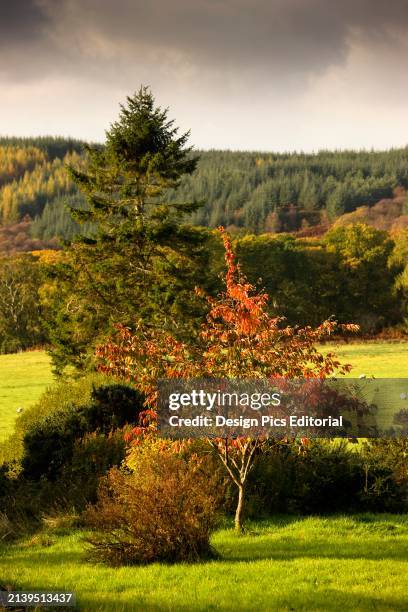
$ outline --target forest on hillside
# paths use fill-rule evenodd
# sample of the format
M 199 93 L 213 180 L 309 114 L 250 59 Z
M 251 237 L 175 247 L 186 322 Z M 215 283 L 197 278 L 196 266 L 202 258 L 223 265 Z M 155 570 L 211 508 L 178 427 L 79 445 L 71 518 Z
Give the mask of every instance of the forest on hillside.
M 220 151 L 197 152 L 187 146 L 180 161 L 171 148 L 153 158 L 123 147 L 123 135 L 113 123 L 106 145 L 87 146 L 85 142 L 60 138 L 0 139 L 0 354 L 51 343 L 56 368 L 62 371 L 68 362 L 85 368 L 97 338 L 116 322 L 130 325 L 133 317 L 167 327 L 173 321 L 181 339 L 191 338 L 199 327 L 206 308 L 195 293 L 198 286 L 208 296 L 217 296 L 225 266 L 222 241 L 215 227 L 226 226 L 244 273 L 252 284 L 262 287 L 270 296 L 268 312 L 275 317 L 282 317 L 291 325 L 316 326 L 326 319 L 358 324 L 363 334 L 406 334 L 408 327 L 408 147 L 382 152 L 324 151 L 314 154 L 284 154 Z M 150 94 L 142 91 L 135 101 L 129 100 L 132 112 L 151 107 Z M 186 145 L 188 134 L 179 141 Z M 153 118 L 160 123 L 161 113 Z
M 408 147 L 381 152 L 367 151 L 320 152 L 316 154 L 288 153 L 284 154 L 220 151 L 197 152 L 200 158 L 195 172 L 183 178 L 178 189 L 168 191 L 168 197 L 171 202 L 195 201 L 202 205 L 190 216 L 191 223 L 212 228 L 222 225 L 237 233 L 296 232 L 306 235 L 323 232 L 335 221 L 351 215 L 350 222 L 365 222 L 375 226 L 379 218 L 382 222 L 381 229 L 404 229 L 408 224 L 408 202 L 405 191 L 408 187 Z M 0 138 L 0 250 L 7 252 L 31 250 L 33 244 L 49 246 L 56 237 L 69 240 L 81 230 L 68 211 L 68 207 L 83 207 L 85 202 L 66 172 L 66 165 L 79 166 L 84 163 L 84 143 L 76 140 L 50 137 L 35 138 Z
M 341 322 L 356 321 L 364 333 L 372 334 L 391 328 L 401 333 L 407 330 L 408 244 L 408 148 L 380 152 L 321 152 L 315 155 L 209 151 L 200 153 L 196 169 L 183 175 L 178 190 L 166 186 L 162 196 L 176 209 L 195 210 L 178 215 L 190 222 L 205 246 L 203 253 L 207 259 L 198 265 L 200 285 L 212 295 L 216 292 L 223 267 L 223 257 L 212 229 L 224 225 L 234 237 L 235 247 L 245 272 L 253 283 L 260 283 L 273 298 L 269 305 L 271 313 L 284 316 L 291 324 L 316 325 L 323 319 L 335 316 Z M 49 255 L 82 234 L 92 235 L 92 220 L 85 222 L 87 202 L 67 170 L 68 165 L 82 173 L 88 163 L 85 142 L 43 136 L 37 139 L 0 139 L 0 301 L 4 291 L 7 298 L 0 305 L 0 352 L 42 344 L 48 333 L 42 322 L 50 305 L 47 300 L 41 307 L 44 282 L 53 284 L 59 259 Z M 15 325 L 10 328 L 3 322 L 14 320 L 10 308 L 10 287 L 19 292 L 23 316 L 19 330 Z M 35 309 L 30 300 L 38 293 Z M 72 209 L 83 209 L 82 213 L 72 215 Z

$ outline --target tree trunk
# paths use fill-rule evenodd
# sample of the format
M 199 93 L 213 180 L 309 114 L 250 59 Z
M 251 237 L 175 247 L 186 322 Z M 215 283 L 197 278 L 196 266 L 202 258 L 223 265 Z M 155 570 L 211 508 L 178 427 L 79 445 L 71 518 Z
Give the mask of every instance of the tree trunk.
M 241 534 L 242 530 L 242 521 L 244 501 L 244 488 L 243 484 L 238 485 L 238 499 L 235 516 L 235 531 Z

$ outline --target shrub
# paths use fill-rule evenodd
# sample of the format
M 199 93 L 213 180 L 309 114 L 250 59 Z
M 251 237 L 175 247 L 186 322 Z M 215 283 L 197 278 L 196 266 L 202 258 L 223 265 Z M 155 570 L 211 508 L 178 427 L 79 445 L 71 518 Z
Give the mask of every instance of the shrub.
M 24 434 L 23 441 L 23 456 L 22 461 L 23 473 L 26 478 L 33 480 L 44 478 L 55 480 L 60 476 L 64 467 L 70 464 L 72 460 L 76 441 L 90 433 L 95 432 L 106 434 L 129 423 L 137 423 L 139 414 L 143 406 L 143 399 L 137 391 L 125 385 L 116 384 L 110 385 L 105 385 L 93 389 L 88 403 L 81 405 L 67 404 L 36 421 L 31 422 Z M 104 454 L 106 449 L 104 443 L 101 441 Z M 102 464 L 105 459 L 103 454 L 102 458 Z M 95 448 L 93 454 L 95 460 Z
M 64 380 L 49 387 L 37 402 L 32 406 L 26 409 L 16 420 L 13 434 L 5 441 L 0 444 L 0 463 L 8 463 L 11 470 L 18 473 L 24 450 L 23 443 L 24 435 L 42 419 L 64 409 L 68 411 L 90 403 L 93 391 L 106 383 L 106 377 L 100 374 L 93 373 L 74 381 Z
M 345 441 L 313 440 L 305 447 L 295 441 L 270 443 L 269 451 L 257 457 L 253 470 L 250 476 L 248 495 L 248 515 L 254 517 L 279 513 L 321 514 L 325 513 L 351 511 L 404 511 L 407 507 L 407 486 L 408 482 L 406 458 L 408 454 L 407 440 L 382 440 L 378 439 L 368 442 L 363 449 L 354 449 Z
M 374 439 L 365 443 L 362 452 L 362 461 L 364 473 L 364 485 L 361 495 L 361 502 L 368 510 L 406 511 L 408 507 L 408 439 L 403 438 L 395 439 Z
M 290 511 L 315 514 L 320 513 L 340 512 L 355 509 L 358 504 L 358 497 L 363 485 L 361 462 L 359 456 L 348 446 L 347 442 L 330 442 L 322 440 L 313 440 L 303 452 L 295 454 L 295 462 L 293 492 L 290 507 Z
M 14 529 L 12 524 L 8 517 L 5 513 L 1 512 L 0 513 L 0 541 L 4 541 L 13 535 Z
M 10 517 L 14 517 L 16 511 L 29 522 L 38 524 L 44 513 L 54 513 L 58 516 L 62 513 L 78 513 L 83 511 L 88 503 L 96 501 L 99 480 L 113 466 L 121 464 L 125 457 L 125 443 L 123 430 L 117 430 L 107 435 L 94 433 L 88 434 L 82 438 L 75 440 L 71 460 L 64 462 L 56 479 L 51 480 L 44 477 L 38 480 L 29 480 L 21 474 L 16 478 L 7 480 L 8 485 L 4 495 L 0 497 L 0 511 L 6 512 Z
M 216 523 L 217 496 L 213 481 L 196 455 L 187 460 L 169 451 L 158 452 L 155 446 L 146 448 L 144 444 L 139 453 L 133 455 L 133 472 L 126 472 L 113 468 L 100 485 L 98 503 L 88 509 L 87 516 L 89 525 L 97 530 L 89 539 L 91 557 L 114 565 L 123 564 L 143 564 L 159 561 L 170 562 L 193 561 L 213 555 L 209 540 L 210 534 Z
M 256 458 L 253 469 L 249 476 L 247 511 L 247 515 L 252 518 L 257 518 L 261 515 L 267 515 L 287 512 L 293 495 L 295 462 L 296 460 L 290 444 L 283 444 L 270 440 L 269 449 Z
M 0 498 L 7 494 L 9 492 L 10 488 L 11 485 L 10 480 L 7 474 L 8 470 L 8 466 L 6 465 L 0 465 Z
M 45 479 L 55 481 L 60 474 L 64 464 L 71 461 L 75 440 L 86 434 L 86 420 L 83 415 L 82 411 L 75 411 L 63 409 L 34 423 L 25 434 L 23 440 L 24 452 L 22 463 L 24 477 L 30 480 L 36 480 Z
M 67 506 L 71 505 L 80 510 L 86 507 L 87 503 L 96 501 L 99 479 L 107 473 L 111 467 L 118 466 L 124 461 L 126 453 L 126 444 L 124 438 L 124 433 L 122 428 L 106 434 L 94 432 L 86 435 L 82 438 L 75 441 L 71 461 L 64 464 L 59 481 L 61 493 L 68 501 Z
M 136 424 L 143 402 L 140 394 L 131 387 L 111 381 L 107 385 L 106 376 L 92 375 L 78 381 L 61 383 L 48 390 L 33 409 L 29 409 L 20 417 L 14 434 L 3 447 L 3 467 L 0 459 L 0 509 L 12 516 L 16 508 L 30 521 L 38 522 L 43 512 L 55 507 L 63 510 L 82 511 L 88 503 L 95 502 L 99 479 L 113 466 L 121 464 L 125 457 L 124 427 L 126 423 Z
M 122 427 L 127 424 L 138 423 L 138 417 L 143 408 L 144 399 L 140 392 L 133 388 L 122 383 L 113 383 L 111 381 L 93 389 L 89 403 L 84 409 L 88 424 L 88 430 L 106 432 Z

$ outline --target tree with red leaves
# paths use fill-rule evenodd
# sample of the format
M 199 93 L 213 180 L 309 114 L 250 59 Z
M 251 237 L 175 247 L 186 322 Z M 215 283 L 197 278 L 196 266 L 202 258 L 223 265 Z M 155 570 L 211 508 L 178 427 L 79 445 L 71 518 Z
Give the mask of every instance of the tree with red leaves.
M 122 326 L 117 326 L 117 334 L 111 341 L 96 349 L 101 371 L 127 379 L 146 395 L 146 408 L 155 410 L 157 402 L 157 380 L 172 378 L 211 378 L 240 379 L 245 378 L 268 379 L 280 377 L 291 378 L 325 378 L 335 372 L 341 374 L 350 370 L 350 366 L 341 364 L 332 352 L 322 355 L 315 345 L 337 330 L 344 329 L 350 332 L 358 328 L 354 325 L 339 325 L 333 321 L 326 321 L 314 329 L 310 327 L 301 328 L 287 326 L 282 318 L 272 317 L 267 312 L 268 295 L 258 291 L 248 282 L 235 258 L 229 235 L 220 227 L 224 244 L 227 269 L 225 280 L 225 291 L 215 299 L 208 297 L 209 311 L 201 330 L 200 343 L 189 345 L 179 341 L 163 331 L 139 329 L 134 332 Z M 231 479 L 238 489 L 238 499 L 235 517 L 235 529 L 241 532 L 246 483 L 257 453 L 261 451 L 266 441 L 262 438 L 227 438 L 207 440 L 218 455 Z

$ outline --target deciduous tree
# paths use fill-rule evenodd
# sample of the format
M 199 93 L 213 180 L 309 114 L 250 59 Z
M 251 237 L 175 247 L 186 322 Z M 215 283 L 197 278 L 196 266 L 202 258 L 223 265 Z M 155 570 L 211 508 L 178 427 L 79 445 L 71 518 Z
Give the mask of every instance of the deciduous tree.
M 266 309 L 268 295 L 258 291 L 247 281 L 235 259 L 229 236 L 222 230 L 227 268 L 224 292 L 215 299 L 208 298 L 210 309 L 200 335 L 200 342 L 186 344 L 162 330 L 149 331 L 141 327 L 136 334 L 122 326 L 118 326 L 116 336 L 108 343 L 99 347 L 97 351 L 101 370 L 127 379 L 137 386 L 147 397 L 146 404 L 150 409 L 156 410 L 157 394 L 157 379 L 162 378 L 203 378 L 207 377 L 231 379 L 253 378 L 264 379 L 280 377 L 325 377 L 336 371 L 347 372 L 350 366 L 342 366 L 331 351 L 324 355 L 317 350 L 316 344 L 334 332 L 338 326 L 335 322 L 326 321 L 315 329 L 290 327 L 279 317 L 271 318 Z M 256 455 L 264 444 L 263 438 L 244 438 L 232 439 L 228 438 L 208 441 L 223 463 L 238 492 L 238 500 L 235 518 L 236 530 L 241 531 L 245 490 L 247 479 Z M 351 332 L 355 327 L 348 324 L 347 329 Z

